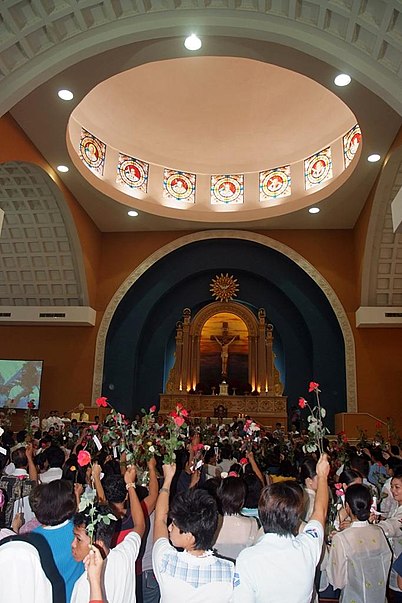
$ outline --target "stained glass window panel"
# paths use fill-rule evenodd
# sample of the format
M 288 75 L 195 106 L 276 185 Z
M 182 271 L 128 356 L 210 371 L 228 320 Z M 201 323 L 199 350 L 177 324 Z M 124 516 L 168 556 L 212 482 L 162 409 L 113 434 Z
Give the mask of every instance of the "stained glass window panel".
M 259 173 L 259 180 L 260 202 L 290 196 L 291 194 L 291 184 L 290 165 L 278 168 L 264 171 Z
M 79 156 L 86 166 L 96 173 L 102 176 L 104 169 L 106 150 L 106 145 L 100 140 L 83 128 L 82 127 L 79 149 Z
M 328 180 L 333 177 L 331 153 L 330 146 L 304 160 L 305 180 L 305 188 L 307 190 Z
M 349 130 L 343 138 L 343 142 L 344 158 L 345 168 L 349 167 L 348 166 L 354 158 L 357 151 L 361 142 L 362 136 L 360 127 L 357 123 L 353 128 Z
M 163 192 L 163 197 L 168 200 L 183 201 L 189 203 L 195 203 L 195 196 L 196 178 L 195 174 L 168 169 L 164 169 Z
M 148 174 L 149 165 L 147 163 L 123 154 L 119 154 L 119 160 L 117 170 L 117 176 L 116 181 L 118 184 L 122 184 L 128 187 L 140 190 L 145 193 L 147 192 Z
M 244 175 L 218 175 L 211 177 L 210 195 L 211 199 L 211 204 L 242 204 L 244 201 Z

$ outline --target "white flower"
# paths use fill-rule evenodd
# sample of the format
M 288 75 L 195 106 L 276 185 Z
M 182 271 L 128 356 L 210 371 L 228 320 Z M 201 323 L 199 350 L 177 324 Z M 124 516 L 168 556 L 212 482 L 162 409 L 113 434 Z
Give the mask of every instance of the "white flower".
M 153 445 L 152 445 L 150 446 L 149 447 L 149 452 L 151 453 L 155 453 L 155 449 Z
M 210 450 L 210 446 L 208 445 L 204 445 L 204 449 L 205 451 L 209 451 Z

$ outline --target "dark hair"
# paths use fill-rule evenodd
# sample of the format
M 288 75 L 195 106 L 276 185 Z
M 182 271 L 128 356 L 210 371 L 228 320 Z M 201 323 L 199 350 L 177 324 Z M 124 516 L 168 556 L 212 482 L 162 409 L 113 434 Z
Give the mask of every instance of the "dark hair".
M 183 533 L 190 533 L 195 537 L 195 550 L 206 550 L 211 549 L 218 521 L 218 514 L 217 505 L 214 499 L 207 493 L 201 489 L 190 489 L 179 494 L 173 499 L 170 510 L 169 515 L 179 530 Z
M 353 484 L 346 490 L 345 497 L 345 501 L 349 506 L 353 515 L 356 516 L 359 521 L 365 521 L 369 519 L 372 500 L 372 495 L 368 488 L 361 484 Z
M 242 478 L 238 477 L 226 477 L 228 478 L 222 479 L 217 491 L 217 494 L 223 514 L 230 515 L 239 514 L 244 504 L 246 493 L 246 486 Z
M 389 467 L 393 472 L 397 471 L 400 466 L 402 469 L 402 460 L 398 458 L 391 456 L 385 461 L 385 465 Z
M 217 491 L 221 481 L 219 477 L 212 477 L 214 478 L 207 479 L 200 487 L 201 489 L 205 491 L 210 495 L 217 501 Z M 219 503 L 218 506 L 219 508 Z
M 24 443 L 28 432 L 25 430 L 20 430 L 16 435 L 16 439 L 17 443 Z
M 120 503 L 124 502 L 127 496 L 127 491 L 126 486 L 123 475 L 112 475 L 114 474 L 103 477 L 102 484 L 104 491 L 106 499 L 109 503 Z
M 359 478 L 362 479 L 362 476 L 357 470 L 349 468 L 345 468 L 342 472 L 339 477 L 339 482 L 343 484 L 344 482 L 348 487 L 355 480 Z
M 41 524 L 48 526 L 54 526 L 62 523 L 73 516 L 76 510 L 76 501 L 71 483 L 65 480 L 54 480 L 54 481 L 36 486 L 32 495 L 32 509 L 36 517 Z
M 221 459 L 231 460 L 233 453 L 232 447 L 230 445 L 226 444 L 227 445 L 222 446 L 220 453 Z
M 257 508 L 260 495 L 263 487 L 261 482 L 259 478 L 253 473 L 247 473 L 244 477 L 244 482 L 246 486 L 246 496 L 244 504 L 245 508 Z
M 398 445 L 391 445 L 390 449 L 393 456 L 399 456 L 400 454 L 400 449 Z
M 313 479 L 317 474 L 316 469 L 317 461 L 311 457 L 305 457 L 302 462 L 300 466 L 300 481 L 304 484 L 307 478 Z
M 369 471 L 370 466 L 367 458 L 362 456 L 358 456 L 356 455 L 351 458 L 350 462 L 351 468 L 355 469 L 357 471 L 365 478 L 367 478 Z
M 108 549 L 110 548 L 115 529 L 115 521 L 112 520 L 108 525 L 101 520 L 96 523 L 94 527 L 93 538 L 94 541 L 102 541 Z M 74 527 L 83 527 L 86 529 L 91 521 L 91 518 L 88 513 L 79 512 L 75 514 L 73 518 Z M 95 515 L 104 515 L 113 514 L 113 510 L 108 505 L 102 504 L 95 504 Z
M 28 464 L 28 461 L 24 447 L 20 447 L 12 452 L 11 459 L 14 464 L 16 468 L 26 468 Z
M 274 533 L 281 536 L 296 535 L 299 525 L 304 506 L 303 492 L 300 486 L 294 481 L 284 481 L 271 484 L 263 489 L 260 498 L 258 507 L 259 513 L 259 517 L 265 533 Z
M 402 479 L 402 465 L 399 465 L 395 468 L 394 473 L 392 480 L 396 478 L 397 479 Z
M 210 448 L 205 454 L 204 459 L 205 464 L 209 464 L 209 463 L 213 457 L 216 457 L 216 454 L 214 448 Z
M 381 448 L 374 448 L 371 453 L 372 457 L 372 459 L 376 462 L 380 462 L 382 465 L 385 462 Z
M 43 460 L 47 460 L 50 468 L 62 468 L 64 464 L 65 460 L 65 456 L 64 451 L 59 447 L 55 446 L 51 446 L 43 452 Z

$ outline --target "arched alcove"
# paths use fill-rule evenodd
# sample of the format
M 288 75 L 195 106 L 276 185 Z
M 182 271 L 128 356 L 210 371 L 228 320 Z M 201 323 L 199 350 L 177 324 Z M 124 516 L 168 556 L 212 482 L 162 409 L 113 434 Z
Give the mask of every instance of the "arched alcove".
M 354 343 L 349 323 L 337 297 L 323 277 L 297 253 L 267 237 L 239 231 L 208 231 L 203 233 L 183 237 L 163 248 L 144 262 L 122 285 L 106 311 L 98 335 L 96 364 L 94 374 L 94 396 L 101 391 L 118 407 L 130 414 L 143 407 L 156 402 L 163 389 L 169 353 L 169 344 L 174 336 L 176 322 L 180 319 L 183 307 L 190 307 L 194 314 L 212 301 L 209 291 L 210 281 L 219 273 L 228 272 L 237 278 L 240 286 L 237 301 L 246 305 L 253 311 L 263 306 L 280 339 L 283 349 L 284 395 L 288 396 L 290 406 L 296 402 L 299 395 L 304 395 L 308 381 L 312 379 L 321 382 L 324 402 L 331 422 L 335 412 L 355 409 Z

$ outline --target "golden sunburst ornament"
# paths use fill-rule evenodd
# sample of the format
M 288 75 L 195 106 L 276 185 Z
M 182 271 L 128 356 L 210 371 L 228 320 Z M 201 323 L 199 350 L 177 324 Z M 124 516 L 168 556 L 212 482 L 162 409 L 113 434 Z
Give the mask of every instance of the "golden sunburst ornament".
M 233 299 L 233 297 L 236 297 L 239 289 L 239 285 L 237 283 L 237 279 L 234 278 L 233 275 L 229 276 L 228 273 L 225 275 L 221 274 L 222 275 L 214 277 L 210 285 L 210 290 L 213 296 L 219 301 L 226 302 Z

